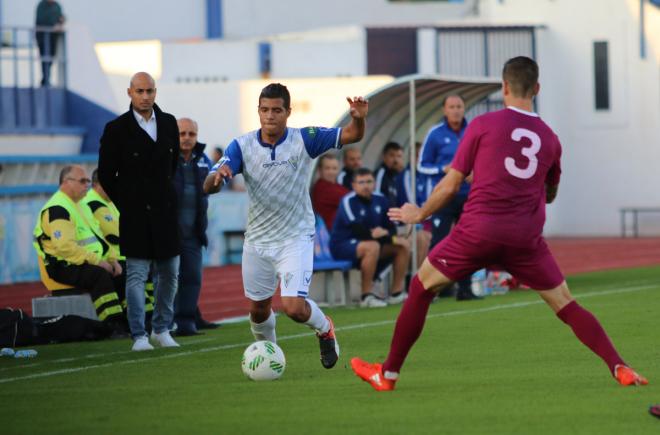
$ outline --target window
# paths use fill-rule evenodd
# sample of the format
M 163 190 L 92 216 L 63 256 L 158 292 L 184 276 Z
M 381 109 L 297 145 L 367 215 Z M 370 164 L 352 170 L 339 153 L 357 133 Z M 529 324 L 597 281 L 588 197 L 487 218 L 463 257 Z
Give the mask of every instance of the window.
M 609 70 L 608 47 L 608 42 L 604 41 L 596 41 L 594 44 L 594 73 L 595 95 L 595 110 L 610 110 L 609 91 Z

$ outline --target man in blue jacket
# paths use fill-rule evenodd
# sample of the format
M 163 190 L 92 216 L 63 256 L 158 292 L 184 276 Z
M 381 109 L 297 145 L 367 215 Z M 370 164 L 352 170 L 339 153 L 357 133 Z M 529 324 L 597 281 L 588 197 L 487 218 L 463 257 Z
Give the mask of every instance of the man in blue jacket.
M 434 186 L 442 179 L 449 168 L 462 138 L 467 127 L 467 121 L 465 117 L 465 103 L 460 95 L 448 95 L 442 103 L 444 117 L 441 123 L 431 127 L 422 145 L 421 156 L 417 168 L 420 177 L 425 178 L 427 182 Z M 431 249 L 448 235 L 453 225 L 458 222 L 469 193 L 469 183 L 463 182 L 457 195 L 444 207 L 431 217 L 432 229 Z M 458 282 L 457 300 L 463 300 L 478 299 L 471 291 L 471 281 L 469 277 Z
M 396 236 L 396 229 L 393 223 L 387 216 L 387 212 L 390 207 L 389 201 L 385 196 L 374 192 L 374 176 L 368 168 L 360 168 L 355 172 L 352 185 L 353 191 L 342 198 L 332 229 L 330 245 L 331 254 L 337 259 L 354 261 L 361 271 L 362 307 L 382 307 L 388 304 L 371 293 L 375 273 L 380 260 L 393 261 L 393 283 L 388 303 L 400 303 L 405 299 L 404 280 L 409 264 L 410 252 L 410 244 L 405 238 Z
M 182 239 L 182 249 L 180 258 L 179 281 L 178 290 L 175 301 L 175 311 L 174 320 L 177 326 L 176 334 L 180 336 L 193 335 L 197 333 L 197 306 L 201 288 L 202 268 L 202 247 L 208 245 L 208 240 L 206 235 L 207 223 L 208 195 L 203 192 L 203 184 L 212 166 L 210 159 L 203 152 L 206 145 L 197 141 L 198 127 L 196 122 L 188 118 L 182 118 L 177 121 L 180 139 L 180 154 L 174 182 L 179 204 L 178 216 Z

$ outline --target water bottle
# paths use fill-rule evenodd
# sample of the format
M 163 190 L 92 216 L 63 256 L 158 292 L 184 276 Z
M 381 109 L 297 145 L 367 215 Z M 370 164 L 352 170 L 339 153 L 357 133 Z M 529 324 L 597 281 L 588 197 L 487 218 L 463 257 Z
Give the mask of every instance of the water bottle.
M 36 350 L 30 349 L 27 349 L 23 350 L 19 350 L 15 352 L 14 357 L 17 358 L 32 358 L 36 357 L 38 353 Z
M 11 348 L 2 348 L 0 351 L 0 356 L 4 356 L 13 357 L 15 354 L 14 350 Z

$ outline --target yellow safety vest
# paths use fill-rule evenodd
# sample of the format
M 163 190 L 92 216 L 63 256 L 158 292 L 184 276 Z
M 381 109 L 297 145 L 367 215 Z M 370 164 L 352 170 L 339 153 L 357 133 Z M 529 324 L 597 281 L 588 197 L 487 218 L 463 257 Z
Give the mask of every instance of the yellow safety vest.
M 97 201 L 110 210 L 111 216 L 118 224 L 119 220 L 119 212 L 114 203 L 104 200 L 94 189 L 90 189 L 86 195 L 81 201 L 83 203 L 86 214 L 88 212 L 92 214 L 92 218 L 99 224 L 99 228 L 100 230 L 100 225 L 91 211 L 89 204 L 94 201 Z M 124 260 L 127 258 L 121 254 L 119 244 L 113 244 L 107 239 L 105 234 L 103 234 L 106 241 L 110 246 L 114 249 L 118 256 L 117 260 Z
M 41 246 L 40 242 L 41 238 L 44 234 L 41 224 L 41 219 L 45 210 L 54 206 L 60 206 L 66 209 L 70 217 L 76 228 L 76 241 L 78 245 L 89 251 L 96 253 L 99 257 L 103 257 L 103 246 L 98 238 L 97 234 L 101 234 L 100 230 L 91 212 L 87 213 L 79 208 L 78 204 L 74 203 L 66 194 L 59 190 L 47 201 L 38 214 L 36 225 L 33 232 L 34 240 L 33 244 L 35 249 L 40 257 L 46 258 L 46 255 Z M 66 259 L 53 255 L 57 260 L 66 261 Z

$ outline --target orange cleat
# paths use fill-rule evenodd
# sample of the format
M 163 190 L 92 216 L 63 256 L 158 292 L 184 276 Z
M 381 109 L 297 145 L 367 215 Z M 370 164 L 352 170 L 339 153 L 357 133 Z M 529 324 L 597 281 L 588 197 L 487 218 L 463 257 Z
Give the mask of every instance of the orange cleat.
M 366 382 L 367 382 L 377 391 L 389 391 L 394 390 L 396 381 L 397 380 L 385 379 L 382 369 L 382 365 L 378 363 L 369 363 L 356 357 L 355 357 L 350 360 L 352 369 L 356 375 Z
M 633 385 L 640 386 L 648 384 L 648 380 L 634 371 L 634 370 L 627 366 L 620 364 L 616 364 L 614 371 L 614 375 L 619 384 L 623 386 L 628 386 Z

